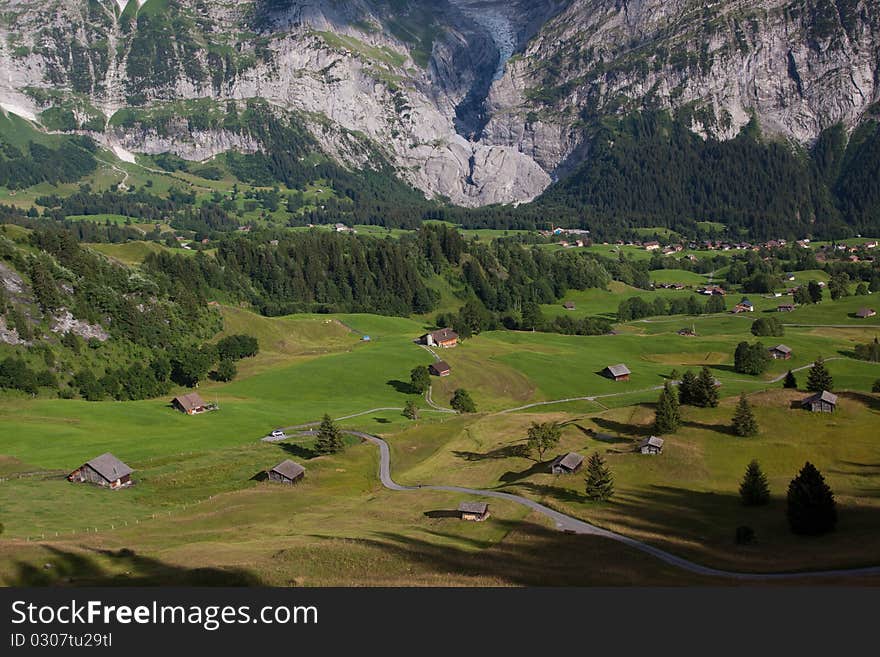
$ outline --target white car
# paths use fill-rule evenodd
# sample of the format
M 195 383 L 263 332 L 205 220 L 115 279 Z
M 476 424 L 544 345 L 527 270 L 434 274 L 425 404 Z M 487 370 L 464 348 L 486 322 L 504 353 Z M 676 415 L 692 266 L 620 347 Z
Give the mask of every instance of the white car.
M 280 429 L 276 429 L 271 432 L 271 437 L 274 438 L 284 438 L 285 436 L 284 432 Z

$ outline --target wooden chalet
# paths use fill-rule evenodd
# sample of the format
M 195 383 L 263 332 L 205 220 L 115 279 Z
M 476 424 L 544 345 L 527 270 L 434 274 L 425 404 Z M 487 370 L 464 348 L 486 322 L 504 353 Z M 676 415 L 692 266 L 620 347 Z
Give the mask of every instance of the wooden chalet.
M 572 311 L 576 309 L 576 306 L 574 302 L 568 301 L 563 304 L 563 308 L 566 310 Z
M 815 413 L 819 412 L 830 413 L 834 411 L 838 402 L 838 396 L 828 391 L 823 391 L 805 399 L 802 403 L 802 407 L 807 409 Z
M 865 307 L 860 309 L 856 312 L 856 317 L 864 319 L 875 316 L 877 314 L 875 310 L 870 308 Z
M 178 410 L 188 415 L 194 415 L 206 412 L 211 409 L 204 401 L 198 393 L 191 393 L 175 397 L 172 401 L 172 405 Z
M 444 348 L 454 347 L 458 344 L 459 336 L 456 332 L 449 328 L 443 329 L 426 334 L 421 337 L 421 342 L 428 346 L 438 346 Z
M 451 369 L 450 365 L 446 362 L 441 360 L 433 363 L 429 366 L 429 373 L 435 376 L 442 377 L 449 376 L 451 373 Z
M 305 474 L 305 468 L 301 465 L 289 459 L 283 461 L 267 472 L 269 481 L 286 484 L 294 484 L 302 480 Z
M 732 311 L 735 315 L 743 312 L 754 312 L 754 305 L 748 299 L 744 299 L 736 305 Z
M 131 478 L 132 468 L 110 453 L 105 453 L 87 462 L 69 474 L 67 478 L 70 482 L 81 483 L 92 483 L 106 488 L 115 489 L 126 487 L 132 484 Z
M 584 458 L 582 455 L 572 452 L 556 457 L 551 464 L 551 473 L 557 475 L 564 475 L 573 474 L 579 471 L 583 467 Z
M 607 377 L 616 381 L 628 381 L 630 378 L 631 372 L 626 365 L 622 364 L 612 365 L 607 367 L 603 370 L 603 374 Z
M 641 454 L 650 455 L 654 455 L 661 454 L 663 450 L 664 439 L 655 436 L 651 436 L 643 439 L 638 446 L 638 450 Z
M 791 359 L 792 355 L 792 349 L 783 344 L 780 344 L 773 347 L 768 350 L 770 355 L 773 359 L 782 360 L 787 360 Z
M 777 312 L 793 312 L 797 307 L 793 304 L 782 304 L 777 307 Z
M 458 511 L 462 520 L 481 522 L 485 520 L 490 516 L 488 503 L 478 502 L 463 502 L 458 506 Z

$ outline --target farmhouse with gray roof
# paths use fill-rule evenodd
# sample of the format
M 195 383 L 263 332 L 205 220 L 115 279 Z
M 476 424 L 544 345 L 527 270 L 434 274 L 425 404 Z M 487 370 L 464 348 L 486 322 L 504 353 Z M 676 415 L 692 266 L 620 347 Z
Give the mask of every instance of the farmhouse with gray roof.
M 631 372 L 627 366 L 623 364 L 616 365 L 607 366 L 603 372 L 607 377 L 617 381 L 628 381 L 630 377 Z
M 481 502 L 462 502 L 458 508 L 461 520 L 476 521 L 478 522 L 483 521 L 489 517 L 489 508 L 487 503 Z
M 105 453 L 87 462 L 72 472 L 67 477 L 69 481 L 79 483 L 92 483 L 104 487 L 116 489 L 128 486 L 132 483 L 130 475 L 134 471 L 129 466 L 110 453 Z
M 551 472 L 556 475 L 573 474 L 580 470 L 583 464 L 584 457 L 576 453 L 571 452 L 556 457 L 551 464 Z
M 268 477 L 270 481 L 287 484 L 293 484 L 299 482 L 304 476 L 305 472 L 305 468 L 301 465 L 289 459 L 283 461 L 268 471 Z

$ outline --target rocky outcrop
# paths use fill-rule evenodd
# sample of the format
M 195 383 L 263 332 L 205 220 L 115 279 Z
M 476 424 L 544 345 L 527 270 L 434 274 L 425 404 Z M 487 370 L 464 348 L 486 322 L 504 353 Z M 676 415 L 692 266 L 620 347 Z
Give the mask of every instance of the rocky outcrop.
M 75 318 L 69 310 L 64 309 L 60 311 L 51 318 L 51 331 L 62 335 L 71 332 L 86 340 L 95 339 L 103 342 L 108 340 L 110 336 L 104 328 L 99 325 L 89 323 Z

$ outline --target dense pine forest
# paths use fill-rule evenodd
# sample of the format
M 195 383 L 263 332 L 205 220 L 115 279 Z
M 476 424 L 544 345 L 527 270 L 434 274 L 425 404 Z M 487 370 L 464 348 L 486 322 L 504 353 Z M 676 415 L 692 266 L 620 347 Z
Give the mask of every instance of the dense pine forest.
M 598 122 L 591 130 L 586 161 L 551 187 L 534 202 L 516 207 L 500 206 L 471 210 L 445 208 L 425 216 L 446 219 L 468 227 L 533 229 L 547 226 L 548 219 L 561 225 L 589 228 L 598 240 L 626 239 L 638 227 L 664 227 L 698 239 L 705 234 L 698 222 L 724 223 L 731 235 L 754 239 L 793 239 L 806 236 L 837 239 L 858 234 L 880 234 L 880 127 L 876 120 L 865 121 L 849 139 L 840 125 L 827 129 L 810 150 L 764 138 L 754 121 L 736 138 L 727 142 L 701 138 L 688 128 L 690 120 L 685 111 L 672 118 L 667 113 L 645 111 L 614 121 Z

